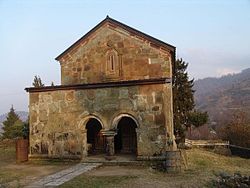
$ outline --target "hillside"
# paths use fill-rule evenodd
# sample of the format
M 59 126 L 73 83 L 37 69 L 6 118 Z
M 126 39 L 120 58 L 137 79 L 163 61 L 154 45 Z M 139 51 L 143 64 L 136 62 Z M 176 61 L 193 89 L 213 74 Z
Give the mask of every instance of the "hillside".
M 250 67 L 237 74 L 229 75 L 218 78 L 208 78 L 202 79 L 195 81 L 194 86 L 195 91 L 195 96 L 196 107 L 201 110 L 209 112 L 210 120 L 219 123 L 223 123 L 227 122 L 235 111 L 242 111 L 247 112 L 249 118 L 250 116 Z

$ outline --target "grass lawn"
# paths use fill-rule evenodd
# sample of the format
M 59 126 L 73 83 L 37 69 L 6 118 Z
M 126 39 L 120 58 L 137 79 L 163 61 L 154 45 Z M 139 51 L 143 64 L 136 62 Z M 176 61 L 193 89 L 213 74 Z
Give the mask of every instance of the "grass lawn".
M 157 171 L 145 166 L 144 167 L 138 166 L 104 166 L 81 175 L 62 185 L 59 187 L 63 188 L 80 187 L 89 188 L 122 187 L 139 187 L 148 188 L 155 187 L 159 188 L 182 187 L 211 187 L 211 180 L 216 178 L 216 174 L 223 172 L 231 174 L 238 172 L 244 175 L 250 175 L 250 159 L 245 159 L 237 157 L 229 157 L 216 154 L 208 151 L 197 149 L 187 150 L 188 161 L 189 165 L 189 169 L 178 174 L 168 174 Z M 15 143 L 0 143 L 0 187 L 22 187 L 31 183 L 42 177 L 69 167 L 74 163 L 69 162 L 47 161 L 35 161 L 18 164 L 15 161 Z
M 220 155 L 207 151 L 199 149 L 193 149 L 187 151 L 188 160 L 189 166 L 188 170 L 178 174 L 167 174 L 153 170 L 148 167 L 126 166 L 105 166 L 100 168 L 81 175 L 66 183 L 60 186 L 60 188 L 81 187 L 88 188 L 88 187 L 92 188 L 119 187 L 141 187 L 145 188 L 158 187 L 201 187 L 212 187 L 211 180 L 216 178 L 216 174 L 221 172 L 225 172 L 231 174 L 239 172 L 245 175 L 250 175 L 250 159 L 245 159 L 237 157 L 229 157 Z

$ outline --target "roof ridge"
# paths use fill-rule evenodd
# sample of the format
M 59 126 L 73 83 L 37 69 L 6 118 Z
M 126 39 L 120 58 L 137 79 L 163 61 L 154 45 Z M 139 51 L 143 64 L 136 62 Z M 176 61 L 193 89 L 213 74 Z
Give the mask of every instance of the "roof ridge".
M 113 23 L 119 26 L 123 29 L 128 30 L 128 31 L 136 34 L 140 36 L 145 38 L 153 43 L 155 43 L 161 46 L 163 46 L 170 50 L 175 52 L 175 49 L 176 47 L 169 44 L 158 39 L 140 31 L 129 26 L 112 18 L 107 15 L 105 19 L 100 22 L 93 28 L 84 35 L 69 47 L 54 59 L 58 60 L 58 62 L 61 57 L 72 49 L 79 43 L 87 37 L 93 32 L 97 30 L 100 27 L 106 22 Z

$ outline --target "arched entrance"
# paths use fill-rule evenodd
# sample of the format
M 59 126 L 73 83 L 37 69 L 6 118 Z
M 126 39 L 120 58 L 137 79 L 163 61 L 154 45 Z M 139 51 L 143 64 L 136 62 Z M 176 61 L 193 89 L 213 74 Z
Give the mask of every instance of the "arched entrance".
M 117 134 L 115 137 L 115 152 L 118 153 L 129 153 L 136 154 L 137 152 L 137 140 L 136 131 L 137 125 L 135 121 L 132 118 L 128 117 L 122 117 L 119 121 L 117 125 Z
M 88 154 L 95 154 L 104 153 L 105 151 L 105 139 L 101 132 L 100 131 L 102 128 L 101 124 L 98 120 L 94 118 L 90 118 L 87 123 L 86 125 L 87 133 L 87 140 L 88 150 Z

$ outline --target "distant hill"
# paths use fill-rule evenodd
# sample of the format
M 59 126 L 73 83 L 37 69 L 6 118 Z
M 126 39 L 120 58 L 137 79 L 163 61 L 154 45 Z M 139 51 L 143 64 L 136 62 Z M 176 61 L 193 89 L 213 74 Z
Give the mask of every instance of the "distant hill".
M 16 112 L 22 121 L 26 121 L 28 118 L 28 112 L 22 111 L 16 111 Z M 2 128 L 3 124 L 2 123 L 6 120 L 8 113 L 6 113 L 1 115 L 0 116 L 0 134 L 2 132 Z
M 219 78 L 210 78 L 200 79 L 194 82 L 194 88 L 196 91 L 194 96 L 197 108 L 204 111 L 209 112 L 210 120 L 216 122 L 227 122 L 235 111 L 242 111 L 247 112 L 249 118 L 250 116 L 250 67 L 237 74 L 223 76 Z

